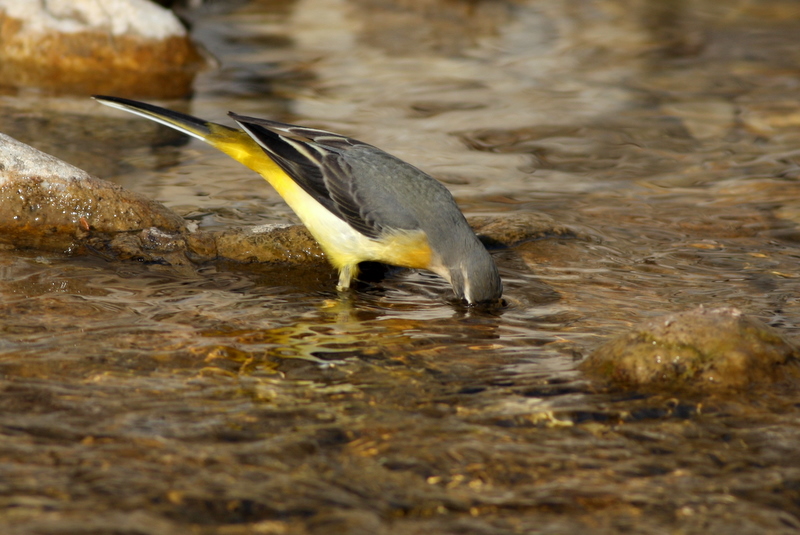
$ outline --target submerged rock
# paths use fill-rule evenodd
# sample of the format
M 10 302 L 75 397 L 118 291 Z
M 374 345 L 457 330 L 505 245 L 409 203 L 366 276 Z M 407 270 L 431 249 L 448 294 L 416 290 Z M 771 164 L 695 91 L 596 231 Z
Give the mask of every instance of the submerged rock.
M 485 245 L 513 246 L 526 241 L 548 237 L 575 237 L 575 233 L 569 228 L 559 224 L 551 217 L 545 214 L 530 212 L 518 212 L 509 214 L 501 218 L 486 216 L 473 216 L 468 219 L 470 225 Z
M 581 369 L 587 373 L 623 387 L 648 387 L 671 389 L 741 388 L 753 385 L 795 380 L 800 378 L 800 351 L 774 329 L 734 308 L 701 308 L 648 321 L 636 327 L 630 332 L 614 339 L 599 348 L 580 365 Z
M 21 88 L 31 87 L 44 89 L 51 92 L 80 94 L 103 93 L 138 97 L 175 98 L 188 95 L 195 75 L 208 62 L 188 37 L 184 28 L 171 12 L 146 0 L 61 0 L 45 2 L 26 0 L 0 0 L 0 84 Z
M 230 260 L 245 262 L 280 262 L 307 263 L 317 261 L 324 261 L 324 254 L 316 241 L 303 225 L 266 225 L 252 228 L 235 228 L 213 234 L 217 256 Z

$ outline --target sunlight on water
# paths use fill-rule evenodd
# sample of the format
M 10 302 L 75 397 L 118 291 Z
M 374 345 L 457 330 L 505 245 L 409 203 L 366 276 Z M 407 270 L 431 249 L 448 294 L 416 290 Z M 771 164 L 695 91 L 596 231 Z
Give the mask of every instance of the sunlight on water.
M 601 391 L 574 368 L 596 346 L 643 320 L 702 306 L 736 306 L 796 337 L 800 328 L 800 277 L 797 273 L 800 213 L 800 107 L 797 102 L 800 12 L 794 2 L 618 2 L 299 0 L 291 2 L 211 2 L 187 13 L 194 37 L 218 57 L 221 66 L 200 76 L 192 101 L 163 104 L 229 125 L 228 110 L 333 130 L 372 143 L 430 172 L 451 189 L 467 215 L 546 214 L 571 231 L 492 251 L 505 283 L 503 307 L 467 309 L 455 302 L 449 284 L 433 274 L 394 270 L 345 294 L 335 291 L 336 275 L 327 265 L 204 264 L 191 273 L 166 266 L 28 251 L 0 250 L 0 525 L 5 533 L 117 533 L 123 525 L 138 533 L 321 533 L 794 533 L 799 527 L 797 394 L 793 391 L 747 392 L 739 399 Z M 205 230 L 298 221 L 264 180 L 206 145 L 79 98 L 0 94 L 0 131 L 165 204 Z

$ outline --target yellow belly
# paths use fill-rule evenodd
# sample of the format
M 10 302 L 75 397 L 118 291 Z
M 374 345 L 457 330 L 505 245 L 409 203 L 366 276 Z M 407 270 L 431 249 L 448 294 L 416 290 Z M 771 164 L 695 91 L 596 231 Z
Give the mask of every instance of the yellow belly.
M 219 130 L 211 142 L 216 147 L 244 165 L 259 173 L 278 193 L 297 215 L 319 243 L 333 265 L 339 269 L 366 261 L 376 261 L 407 268 L 430 268 L 432 261 L 432 252 L 423 231 L 394 231 L 374 240 L 353 229 L 350 225 L 329 211 L 298 185 L 295 181 L 270 159 L 260 146 L 242 131 Z

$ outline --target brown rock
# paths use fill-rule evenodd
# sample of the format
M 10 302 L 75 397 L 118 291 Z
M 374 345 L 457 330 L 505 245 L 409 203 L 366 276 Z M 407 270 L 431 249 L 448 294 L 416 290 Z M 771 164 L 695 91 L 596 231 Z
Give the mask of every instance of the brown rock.
M 183 220 L 164 206 L 141 195 L 126 190 L 117 185 L 92 177 L 83 171 L 53 157 L 38 151 L 0 133 L 0 242 L 17 247 L 64 251 L 74 251 L 86 242 L 88 236 L 101 234 L 108 235 L 155 227 L 169 231 L 177 231 L 183 228 Z
M 482 242 L 488 246 L 497 245 L 509 247 L 526 241 L 548 237 L 575 237 L 575 233 L 569 228 L 559 224 L 550 216 L 536 212 L 515 212 L 502 217 L 486 216 L 473 216 L 468 219 L 469 224 L 478 235 Z
M 798 379 L 798 366 L 800 354 L 797 348 L 774 329 L 734 308 L 701 308 L 644 322 L 628 333 L 614 339 L 599 348 L 580 365 L 581 369 L 587 373 L 623 387 L 647 387 L 659 389 L 698 389 L 741 388 L 757 384 L 765 384 Z
M 218 257 L 241 262 L 290 262 L 294 263 L 323 262 L 325 257 L 318 244 L 303 225 L 271 225 L 246 229 L 234 228 L 215 234 L 214 238 Z
M 189 95 L 195 74 L 208 63 L 186 34 L 183 28 L 171 12 L 153 4 L 136 0 L 113 0 L 106 2 L 72 0 L 55 3 L 29 2 L 14 0 L 0 0 L 0 83 L 20 88 L 33 87 L 59 94 L 67 93 L 80 94 L 105 93 L 143 98 L 175 98 Z

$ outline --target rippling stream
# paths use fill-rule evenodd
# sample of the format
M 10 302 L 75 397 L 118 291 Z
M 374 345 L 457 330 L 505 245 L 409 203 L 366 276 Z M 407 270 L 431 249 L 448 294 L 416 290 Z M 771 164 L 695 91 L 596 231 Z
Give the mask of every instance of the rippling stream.
M 504 281 L 507 305 L 498 311 L 471 310 L 454 303 L 449 285 L 435 275 L 397 270 L 344 296 L 335 291 L 336 274 L 326 266 L 207 264 L 196 271 L 32 251 L 0 250 L 0 531 L 14 534 L 252 534 L 798 533 L 800 525 L 800 394 L 785 388 L 720 395 L 666 395 L 604 391 L 584 378 L 574 366 L 602 342 L 643 320 L 704 305 L 734 306 L 780 329 L 790 338 L 800 337 L 800 100 L 800 5 L 793 1 L 449 0 L 216 1 L 186 13 L 195 38 L 217 58 L 220 67 L 201 74 L 191 101 L 161 104 L 226 124 L 228 111 L 328 129 L 367 141 L 424 169 L 448 185 L 467 215 L 547 214 L 570 232 L 492 251 Z M 82 98 L 22 93 L 0 95 L 0 131 L 167 205 L 205 229 L 296 222 L 295 216 L 263 179 L 204 144 Z

